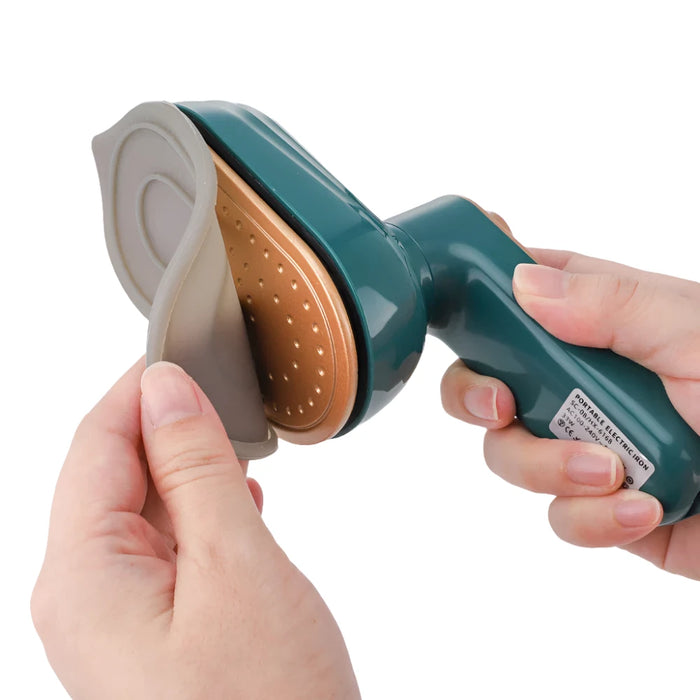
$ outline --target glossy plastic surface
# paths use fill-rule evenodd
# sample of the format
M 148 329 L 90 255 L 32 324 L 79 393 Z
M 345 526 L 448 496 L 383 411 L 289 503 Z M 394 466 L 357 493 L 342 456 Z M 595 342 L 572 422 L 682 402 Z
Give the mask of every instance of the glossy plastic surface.
M 659 378 L 654 373 L 610 351 L 574 346 L 554 338 L 520 309 L 512 293 L 512 275 L 516 264 L 534 261 L 470 201 L 456 197 L 444 197 L 394 218 L 390 221 L 413 240 L 424 256 L 431 273 L 431 282 L 424 287 L 429 291 L 429 332 L 444 341 L 475 371 L 501 379 L 513 390 L 519 418 L 533 434 L 542 437 L 554 437 L 548 426 L 574 387 L 583 390 L 657 468 L 641 490 L 657 496 L 664 508 L 664 523 L 674 522 L 687 514 L 700 488 L 700 437 L 682 420 L 669 401 Z
M 178 105 L 192 120 L 209 144 L 310 246 L 330 271 L 346 306 L 358 347 L 359 372 L 358 391 L 355 406 L 342 435 L 387 404 L 406 382 L 417 364 L 425 340 L 426 318 L 423 300 L 411 266 L 406 263 L 404 251 L 387 228 L 309 154 L 273 121 L 252 108 L 223 102 L 189 102 Z
M 688 515 L 700 488 L 700 439 L 673 409 L 657 375 L 609 351 L 571 346 L 551 336 L 520 309 L 511 293 L 514 266 L 533 260 L 470 201 L 447 196 L 382 223 L 274 122 L 252 109 L 226 103 L 185 103 L 179 107 L 192 119 L 207 141 L 312 248 L 330 271 L 346 305 L 356 339 L 360 369 L 358 397 L 344 433 L 385 405 L 405 383 L 418 361 L 427 326 L 476 371 L 502 379 L 514 392 L 519 419 L 538 437 L 555 437 L 548 426 L 574 388 L 581 389 L 656 468 L 641 489 L 658 497 L 664 508 L 664 524 Z

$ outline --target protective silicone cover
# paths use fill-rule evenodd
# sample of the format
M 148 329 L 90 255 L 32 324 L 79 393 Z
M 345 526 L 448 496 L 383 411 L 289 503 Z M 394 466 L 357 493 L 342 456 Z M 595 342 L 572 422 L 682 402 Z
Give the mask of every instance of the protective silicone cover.
M 200 385 L 215 406 L 240 459 L 265 457 L 276 449 L 277 438 L 266 419 L 246 329 L 230 272 L 216 213 L 217 179 L 211 152 L 192 122 L 176 106 L 161 101 L 137 106 L 110 129 L 94 138 L 93 147 L 102 193 L 105 233 L 111 261 L 123 286 L 134 303 L 149 320 L 146 357 L 147 365 L 163 359 L 182 366 Z

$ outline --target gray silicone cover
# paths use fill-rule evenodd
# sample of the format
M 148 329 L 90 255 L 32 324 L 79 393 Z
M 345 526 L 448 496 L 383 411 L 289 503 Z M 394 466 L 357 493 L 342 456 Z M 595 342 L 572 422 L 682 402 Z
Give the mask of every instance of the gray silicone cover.
M 163 359 L 178 364 L 201 386 L 216 408 L 240 459 L 257 459 L 274 452 L 278 441 L 266 418 L 241 309 L 232 279 L 215 210 L 217 191 L 216 172 L 209 148 L 190 120 L 173 103 L 155 102 L 138 105 L 115 125 L 92 140 L 102 194 L 105 232 L 111 262 L 127 294 L 149 321 L 146 357 L 148 365 Z

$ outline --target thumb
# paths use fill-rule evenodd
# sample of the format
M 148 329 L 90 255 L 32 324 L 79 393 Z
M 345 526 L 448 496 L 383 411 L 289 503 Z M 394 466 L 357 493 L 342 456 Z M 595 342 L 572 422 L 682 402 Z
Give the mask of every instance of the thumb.
M 700 322 L 700 285 L 688 281 L 681 291 L 631 269 L 624 275 L 612 273 L 574 273 L 541 265 L 520 264 L 516 267 L 513 282 L 515 296 L 521 307 L 547 330 L 565 342 L 592 347 L 608 348 L 641 364 L 660 375 L 689 376 L 697 371 L 694 353 L 690 351 L 690 341 L 695 339 Z
M 147 368 L 141 379 L 141 417 L 144 448 L 154 484 L 171 519 L 179 556 L 190 555 L 203 562 L 214 557 L 219 558 L 245 533 L 250 535 L 251 529 L 264 528 L 244 475 L 224 428 L 214 408 L 204 393 L 178 365 L 159 361 Z

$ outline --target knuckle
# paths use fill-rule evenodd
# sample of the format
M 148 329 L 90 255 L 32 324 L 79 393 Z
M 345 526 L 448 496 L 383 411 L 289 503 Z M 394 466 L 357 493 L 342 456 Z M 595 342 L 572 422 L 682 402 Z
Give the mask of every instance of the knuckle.
M 451 396 L 454 391 L 455 380 L 454 377 L 454 371 L 451 366 L 442 377 L 440 385 L 440 393 L 442 405 L 445 410 L 449 410 Z
M 225 455 L 218 451 L 212 450 L 209 446 L 191 445 L 183 445 L 172 452 L 168 460 L 169 466 L 173 471 L 188 471 L 202 467 L 219 466 L 227 462 Z
M 581 261 L 586 257 L 577 252 L 566 250 L 562 250 L 561 255 L 562 269 L 573 274 L 575 274 L 574 270 L 578 269 L 581 265 Z
M 449 366 L 443 375 L 441 381 L 441 390 L 447 391 L 457 386 L 461 378 L 468 376 L 469 371 L 463 361 L 458 359 Z
M 575 273 L 570 282 L 570 290 L 579 308 L 580 326 L 587 329 L 589 336 L 608 346 L 617 346 L 627 338 L 629 330 L 648 309 L 652 300 L 649 298 L 650 290 L 637 279 L 620 275 Z
M 495 454 L 497 449 L 499 435 L 497 431 L 493 430 L 487 430 L 483 442 L 483 454 L 485 462 L 491 471 L 496 472 L 495 466 L 497 462 L 495 458 Z
M 640 298 L 642 294 L 639 280 L 628 278 L 615 276 L 611 278 L 609 283 L 610 295 L 614 300 L 619 311 L 624 312 L 635 312 L 639 306 Z
M 555 493 L 560 479 L 557 470 L 558 458 L 551 450 L 558 449 L 558 440 L 549 441 L 523 434 L 519 431 L 494 429 L 487 431 L 484 441 L 484 456 L 486 463 L 493 472 L 508 482 L 533 493 Z
M 462 398 L 468 387 L 470 382 L 470 375 L 469 371 L 461 360 L 458 360 L 447 369 L 442 378 L 440 384 L 440 395 L 443 408 L 448 414 L 454 417 L 463 418 L 464 410 L 461 409 L 462 403 Z
M 645 295 L 644 288 L 639 281 L 631 278 L 615 277 L 612 282 L 610 294 L 612 299 L 613 313 L 609 332 L 608 345 L 616 348 L 624 353 L 630 342 L 630 329 L 641 315 L 648 309 L 651 300 Z
M 571 273 L 569 285 L 571 292 L 575 296 L 587 299 L 590 304 L 599 303 L 605 301 L 608 307 L 612 304 L 619 310 L 635 309 L 642 294 L 639 280 L 633 278 L 610 274 Z
M 574 544 L 578 543 L 578 537 L 576 531 L 578 527 L 576 522 L 567 511 L 567 506 L 571 498 L 557 497 L 550 504 L 548 511 L 548 519 L 550 526 L 555 534 L 563 541 Z
M 113 511 L 100 517 L 98 522 L 95 525 L 95 532 L 101 538 L 106 539 L 117 539 L 127 541 L 132 540 L 136 540 L 143 535 L 145 521 L 139 514 L 131 512 L 117 511 Z
M 222 451 L 213 450 L 209 445 L 200 445 L 184 444 L 174 448 L 162 463 L 156 470 L 159 474 L 161 487 L 165 493 L 169 492 L 184 484 L 203 479 L 217 478 L 233 467 L 233 460 Z
M 497 429 L 487 431 L 483 449 L 485 462 L 492 472 L 509 483 L 529 491 L 541 491 L 541 480 L 534 469 L 528 468 L 525 459 L 513 459 L 507 442 L 504 434 Z
M 549 508 L 548 517 L 551 528 L 558 537 L 565 542 L 579 546 L 588 547 L 595 546 L 596 541 L 600 539 L 600 525 L 595 518 L 591 519 L 582 505 L 581 501 L 575 497 L 557 497 L 551 503 Z

